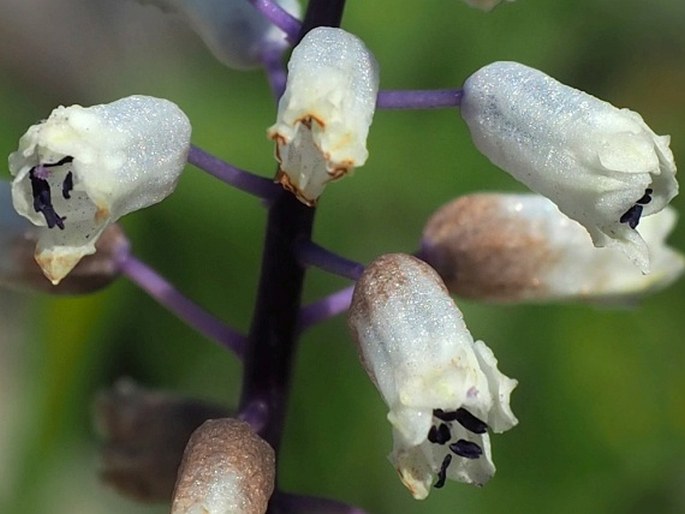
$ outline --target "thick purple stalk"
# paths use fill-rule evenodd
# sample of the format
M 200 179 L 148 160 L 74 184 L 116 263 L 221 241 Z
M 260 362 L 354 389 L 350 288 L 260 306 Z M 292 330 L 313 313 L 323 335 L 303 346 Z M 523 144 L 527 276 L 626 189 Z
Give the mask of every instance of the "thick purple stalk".
M 285 423 L 287 400 L 297 339 L 297 326 L 305 269 L 297 260 L 294 251 L 296 241 L 310 239 L 316 209 L 305 206 L 286 190 L 280 190 L 269 207 L 257 297 L 248 338 L 244 361 L 244 370 L 239 411 L 244 414 L 261 402 L 266 407 L 265 424 L 258 432 L 278 453 Z M 321 25 L 338 25 L 342 16 L 344 0 L 310 0 L 300 37 L 313 27 Z
M 277 100 L 281 97 L 285 89 L 287 77 L 286 70 L 282 58 L 282 51 L 274 49 L 270 49 L 262 54 L 262 60 L 264 68 L 273 96 Z
M 423 109 L 442 108 L 459 107 L 463 94 L 463 90 L 459 89 L 443 89 L 441 90 L 385 90 L 379 91 L 377 99 L 377 108 L 382 109 Z
M 245 343 L 245 337 L 191 301 L 151 268 L 131 254 L 120 257 L 119 265 L 121 272 L 128 278 L 180 319 L 203 335 L 235 353 L 239 358 L 243 354 Z
M 270 21 L 286 33 L 287 38 L 290 42 L 294 42 L 298 38 L 302 24 L 299 20 L 291 15 L 275 2 L 270 0 L 249 0 L 250 3 L 258 10 Z
M 324 498 L 298 495 L 286 493 L 276 493 L 274 501 L 278 509 L 278 513 L 293 514 L 316 513 L 339 514 L 367 514 L 364 510 L 335 500 Z
M 197 147 L 192 145 L 189 152 L 187 162 L 203 170 L 222 181 L 240 190 L 263 199 L 269 201 L 279 192 L 280 187 L 271 180 L 251 173 L 233 166 Z
M 317 267 L 325 271 L 357 281 L 364 270 L 364 266 L 361 264 L 338 255 L 309 240 L 303 240 L 297 242 L 295 249 L 297 257 L 301 264 Z
M 310 304 L 303 307 L 300 311 L 300 315 L 298 325 L 298 331 L 301 332 L 315 324 L 340 314 L 348 310 L 351 302 L 354 286 L 350 286 L 340 290 Z

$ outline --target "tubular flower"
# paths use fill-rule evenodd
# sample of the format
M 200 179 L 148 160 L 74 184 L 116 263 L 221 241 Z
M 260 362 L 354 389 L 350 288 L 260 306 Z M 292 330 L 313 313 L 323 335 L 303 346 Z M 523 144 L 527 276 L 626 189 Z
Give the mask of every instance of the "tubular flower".
M 253 432 L 249 424 L 235 419 L 224 418 L 206 421 L 193 434 L 188 442 L 178 473 L 171 510 L 172 514 L 264 514 L 274 488 L 275 474 L 275 454 L 271 446 Z
M 484 11 L 490 11 L 504 0 L 464 0 L 467 4 L 473 7 L 480 9 Z M 513 2 L 515 0 L 506 0 L 509 2 Z
M 421 256 L 438 271 L 450 291 L 461 296 L 484 300 L 509 302 L 555 300 L 576 300 L 595 303 L 629 303 L 642 296 L 665 288 L 681 275 L 685 266 L 685 258 L 664 243 L 676 220 L 675 211 L 669 207 L 643 220 L 642 233 L 649 248 L 653 272 L 643 275 L 618 248 L 595 248 L 587 231 L 581 225 L 562 214 L 552 202 L 541 196 L 530 194 L 474 194 L 459 198 L 440 208 L 428 221 L 423 232 Z
M 368 266 L 356 285 L 348 318 L 353 336 L 358 345 L 363 365 L 389 407 L 388 419 L 393 427 L 393 450 L 389 458 L 397 470 L 402 481 L 416 499 L 426 499 L 435 474 L 438 478 L 433 487 L 442 487 L 447 478 L 477 485 L 485 484 L 494 474 L 488 429 L 502 433 L 518 423 L 509 406 L 509 397 L 517 382 L 503 375 L 497 368 L 497 362 L 491 350 L 481 341 L 474 342 L 458 310 L 437 273 L 424 262 L 408 255 L 392 254 L 379 257 Z
M 185 114 L 174 104 L 166 100 L 144 96 L 132 96 L 107 104 L 85 108 L 78 105 L 56 108 L 48 119 L 31 127 L 21 139 L 18 150 L 9 156 L 9 168 L 14 177 L 12 193 L 15 210 L 38 226 L 43 227 L 36 246 L 35 259 L 53 284 L 58 284 L 84 256 L 95 252 L 95 244 L 107 226 L 126 214 L 161 201 L 173 191 L 185 163 L 190 143 L 191 126 Z
M 314 205 L 327 183 L 340 178 L 357 166 L 363 165 L 367 158 L 366 140 L 375 109 L 379 78 L 378 64 L 364 44 L 356 37 L 339 28 L 319 27 L 310 31 L 294 50 L 288 65 L 289 70 L 285 92 L 279 101 L 277 121 L 268 131 L 268 136 L 276 141 L 276 157 L 281 166 L 276 180 L 307 205 Z
M 271 23 L 252 5 L 246 0 L 138 0 L 141 4 L 149 3 L 171 12 L 178 13 L 201 38 L 212 53 L 220 62 L 233 69 L 248 69 L 260 66 L 265 51 L 284 51 L 288 46 L 285 33 Z M 273 0 L 293 16 L 300 17 L 301 9 L 298 0 Z
M 465 82 L 461 110 L 476 146 L 490 160 L 535 191 L 551 199 L 563 213 L 582 224 L 589 232 L 595 246 L 618 246 L 644 274 L 650 269 L 647 245 L 636 229 L 641 217 L 653 214 L 663 209 L 678 192 L 678 185 L 675 179 L 676 167 L 669 146 L 670 136 L 658 136 L 647 126 L 639 115 L 627 109 L 619 109 L 608 103 L 560 83 L 541 72 L 514 62 L 496 62 L 477 71 Z

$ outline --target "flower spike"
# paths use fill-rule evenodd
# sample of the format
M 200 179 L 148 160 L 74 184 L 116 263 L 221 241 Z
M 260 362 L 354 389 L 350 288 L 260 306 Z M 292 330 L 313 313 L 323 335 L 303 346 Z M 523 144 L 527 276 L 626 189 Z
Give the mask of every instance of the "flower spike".
M 509 397 L 517 382 L 503 375 L 497 368 L 497 362 L 491 350 L 481 341 L 474 342 L 459 311 L 436 272 L 424 262 L 402 253 L 380 256 L 368 266 L 355 287 L 348 320 L 354 338 L 358 345 L 363 365 L 390 409 L 388 419 L 393 427 L 393 450 L 389 458 L 396 468 L 402 481 L 416 499 L 427 498 L 434 475 L 438 478 L 433 487 L 441 487 L 447 478 L 477 485 L 485 484 L 494 474 L 488 430 L 504 432 L 518 423 L 509 406 Z
M 30 127 L 19 143 L 19 149 L 9 156 L 9 167 L 13 177 L 12 194 L 15 210 L 34 224 L 43 228 L 36 246 L 35 258 L 48 278 L 56 285 L 66 276 L 82 257 L 95 252 L 95 243 L 106 228 L 124 215 L 158 202 L 173 192 L 185 164 L 190 142 L 191 127 L 188 119 L 178 106 L 167 100 L 144 96 L 132 96 L 107 104 L 85 108 L 78 105 L 56 108 L 47 120 Z
M 647 273 L 650 265 L 647 245 L 635 229 L 643 216 L 648 216 L 662 210 L 679 191 L 675 176 L 676 168 L 669 145 L 670 137 L 655 135 L 638 114 L 626 109 L 620 109 L 578 90 L 562 84 L 541 72 L 515 62 L 496 62 L 481 69 L 467 79 L 460 109 L 478 149 L 494 163 L 538 193 L 550 198 L 563 213 L 582 224 L 589 232 L 596 247 L 616 246 L 622 249 L 643 273 Z
M 330 27 L 319 27 L 310 31 L 294 50 L 288 65 L 289 71 L 285 93 L 279 101 L 277 121 L 268 131 L 268 137 L 276 141 L 276 156 L 281 166 L 276 180 L 293 193 L 305 204 L 313 206 L 328 182 L 341 178 L 355 167 L 363 165 L 367 158 L 366 140 L 375 109 L 379 79 L 378 63 L 360 39 L 341 29 Z
M 652 263 L 652 273 L 643 275 L 618 248 L 595 248 L 587 231 L 578 223 L 561 213 L 551 201 L 537 194 L 468 194 L 452 201 L 435 212 L 424 228 L 420 256 L 437 270 L 451 292 L 464 297 L 497 302 L 555 301 L 576 301 L 607 304 L 632 304 L 636 299 L 667 287 L 680 276 L 685 268 L 685 258 L 663 242 L 676 221 L 675 211 L 669 207 L 645 219 L 641 225 Z

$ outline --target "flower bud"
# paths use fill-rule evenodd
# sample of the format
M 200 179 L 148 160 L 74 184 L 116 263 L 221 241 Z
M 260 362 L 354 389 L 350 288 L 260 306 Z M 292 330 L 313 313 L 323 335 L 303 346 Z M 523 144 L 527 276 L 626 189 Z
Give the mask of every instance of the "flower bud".
M 178 468 L 181 462 L 185 446 L 193 431 L 208 419 L 226 416 L 228 412 L 224 407 L 213 405 L 165 392 L 146 390 L 128 379 L 119 379 L 111 389 L 100 392 L 95 402 L 94 415 L 95 424 L 104 440 L 100 453 L 102 462 L 101 477 L 103 481 L 112 486 L 120 493 L 139 501 L 150 502 L 168 502 L 172 496 Z
M 288 66 L 289 71 L 285 93 L 279 100 L 277 122 L 268 131 L 268 136 L 276 141 L 276 157 L 280 164 L 277 180 L 307 205 L 314 205 L 327 183 L 340 178 L 355 167 L 363 165 L 367 158 L 366 140 L 375 109 L 379 78 L 378 64 L 361 40 L 339 28 L 319 27 L 310 31 L 293 51 Z
M 206 421 L 192 435 L 187 445 L 179 471 L 171 510 L 172 514 L 264 514 L 274 488 L 275 472 L 275 455 L 271 446 L 254 433 L 249 424 L 235 419 L 226 418 Z
M 494 473 L 488 429 L 501 433 L 518 423 L 509 406 L 509 397 L 517 382 L 503 375 L 497 368 L 497 362 L 491 350 L 481 341 L 474 342 L 459 311 L 436 272 L 424 262 L 408 255 L 391 254 L 379 257 L 367 267 L 355 287 L 348 319 L 353 336 L 358 345 L 363 365 L 389 407 L 388 419 L 393 427 L 394 448 L 390 458 L 404 484 L 417 500 L 427 497 L 434 474 L 439 478 L 433 487 L 442 487 L 447 478 L 477 485 L 485 484 Z
M 504 0 L 464 0 L 467 4 L 473 7 L 480 9 L 484 11 L 490 11 Z M 509 2 L 513 2 L 515 0 L 506 0 Z
M 676 217 L 674 210 L 667 208 L 643 220 L 642 233 L 649 249 L 653 272 L 643 275 L 621 251 L 614 247 L 596 248 L 587 232 L 581 225 L 562 214 L 552 202 L 541 196 L 530 194 L 473 194 L 456 199 L 436 211 L 425 226 L 422 240 L 421 257 L 437 270 L 451 292 L 461 296 L 482 300 L 508 302 L 560 300 L 572 300 L 596 303 L 629 303 L 643 295 L 660 290 L 669 285 L 682 274 L 685 263 L 683 256 L 666 245 L 664 240 L 673 227 Z
M 258 67 L 262 62 L 262 56 L 267 50 L 281 51 L 286 49 L 288 45 L 285 33 L 271 23 L 247 0 L 139 0 L 140 3 L 148 3 L 156 5 L 164 10 L 180 14 L 192 29 L 198 34 L 217 60 L 233 69 L 246 69 Z M 298 18 L 302 12 L 298 0 L 273 0 L 290 14 Z
M 42 229 L 36 246 L 35 258 L 45 274 L 54 284 L 58 284 L 84 256 L 95 252 L 95 244 L 107 226 L 126 214 L 161 201 L 173 191 L 185 163 L 190 143 L 191 125 L 184 113 L 174 104 L 166 100 L 143 96 L 132 96 L 107 104 L 85 108 L 78 105 L 56 108 L 48 119 L 31 127 L 21 139 L 18 150 L 9 156 L 9 171 L 15 176 L 12 186 L 13 203 L 17 212 Z
M 57 286 L 52 285 L 45 277 L 34 258 L 34 251 L 41 229 L 33 225 L 14 211 L 12 207 L 10 186 L 8 182 L 0 181 L 0 287 L 22 291 L 42 292 L 53 294 L 82 294 L 97 291 L 107 286 L 119 276 L 118 257 L 128 251 L 129 243 L 121 228 L 116 224 L 107 227 L 96 244 L 97 254 L 86 257 L 78 263 L 70 275 Z
M 636 229 L 642 215 L 648 216 L 662 210 L 679 191 L 675 177 L 676 167 L 669 146 L 670 137 L 655 135 L 638 114 L 626 109 L 619 109 L 608 103 L 560 83 L 541 72 L 514 62 L 496 62 L 481 69 L 466 80 L 461 106 L 462 114 L 478 149 L 494 163 L 536 192 L 550 198 L 563 213 L 582 224 L 589 232 L 595 246 L 618 246 L 644 274 L 650 269 L 647 245 Z

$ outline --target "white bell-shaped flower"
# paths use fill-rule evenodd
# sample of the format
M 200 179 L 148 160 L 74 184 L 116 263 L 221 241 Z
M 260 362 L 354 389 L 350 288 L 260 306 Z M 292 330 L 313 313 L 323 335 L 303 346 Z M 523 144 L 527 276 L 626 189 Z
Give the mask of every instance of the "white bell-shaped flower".
M 191 127 L 188 119 L 178 106 L 167 100 L 144 96 L 132 96 L 107 104 L 85 108 L 78 105 L 57 107 L 47 119 L 29 128 L 20 141 L 18 150 L 9 156 L 9 168 L 13 176 L 12 193 L 15 210 L 38 226 L 44 227 L 36 245 L 35 258 L 45 274 L 55 284 L 59 283 L 84 256 L 95 252 L 95 243 L 107 226 L 126 214 L 161 201 L 173 191 L 185 164 L 190 144 Z
M 427 498 L 434 475 L 438 477 L 434 487 L 442 487 L 447 478 L 477 485 L 485 484 L 494 473 L 488 430 L 503 432 L 518 423 L 509 406 L 509 397 L 517 382 L 503 375 L 492 352 L 482 341 L 474 342 L 458 310 L 437 273 L 427 264 L 409 255 L 392 254 L 379 257 L 367 267 L 355 287 L 348 319 L 353 336 L 358 345 L 363 365 L 389 407 L 388 419 L 393 427 L 394 444 L 390 458 L 404 484 L 416 499 Z
M 588 230 L 595 246 L 619 246 L 643 273 L 649 272 L 649 259 L 647 245 L 635 229 L 641 218 L 662 210 L 679 191 L 675 177 L 676 167 L 669 146 L 670 137 L 656 135 L 636 112 L 619 108 L 559 82 L 539 71 L 514 62 L 496 62 L 477 71 L 465 82 L 461 110 L 477 148 L 494 163 L 536 192 L 550 198 L 564 214 L 579 222 Z
M 236 419 L 224 418 L 205 421 L 193 434 L 187 444 L 179 470 L 172 503 L 171 514 L 264 514 L 274 488 L 275 476 L 275 454 L 271 446 L 253 432 L 249 424 Z
M 165 10 L 179 14 L 200 37 L 212 53 L 220 62 L 233 69 L 246 69 L 258 67 L 263 63 L 262 56 L 266 51 L 281 51 L 286 49 L 288 45 L 285 33 L 268 20 L 247 0 L 137 0 L 141 3 L 153 4 Z M 298 18 L 302 12 L 298 0 L 273 0 L 290 14 Z
M 376 60 L 360 39 L 339 28 L 319 27 L 310 31 L 294 50 L 289 62 L 286 90 L 279 102 L 277 121 L 268 131 L 268 136 L 277 142 L 276 156 L 280 164 L 277 180 L 306 204 L 314 205 L 327 183 L 343 176 L 354 168 L 364 164 L 368 156 L 366 141 L 375 109 L 379 79 L 379 69 Z
M 425 225 L 422 241 L 421 257 L 437 270 L 450 291 L 461 296 L 482 300 L 507 302 L 565 300 L 594 303 L 631 304 L 641 297 L 665 288 L 683 273 L 685 261 L 684 257 L 664 243 L 675 223 L 677 213 L 670 207 L 644 219 L 640 226 L 649 250 L 653 269 L 648 275 L 642 274 L 622 251 L 614 247 L 596 248 L 587 232 L 580 224 L 561 213 L 554 203 L 542 196 L 531 194 L 491 194 L 471 194 L 457 199 L 437 210 Z
M 467 4 L 473 7 L 480 9 L 484 11 L 490 11 L 504 0 L 464 0 Z M 515 0 L 505 0 L 512 3 Z

